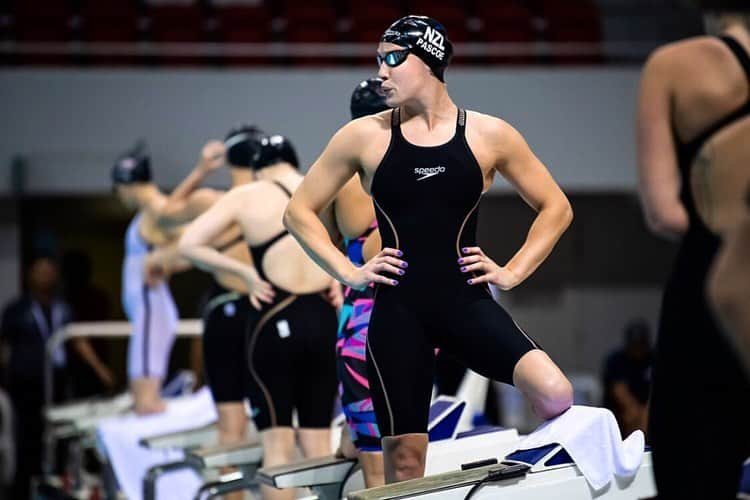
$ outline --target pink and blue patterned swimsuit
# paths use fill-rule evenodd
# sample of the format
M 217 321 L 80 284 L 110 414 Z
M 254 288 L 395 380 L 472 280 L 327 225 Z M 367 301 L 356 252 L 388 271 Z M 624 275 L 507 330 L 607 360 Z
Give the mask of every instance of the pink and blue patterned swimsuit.
M 346 415 L 353 443 L 360 451 L 381 451 L 381 435 L 376 421 L 367 373 L 366 352 L 366 339 L 373 303 L 374 287 L 371 283 L 367 289 L 360 291 L 346 287 L 344 302 L 340 313 L 337 340 L 337 370 L 340 383 L 339 389 L 343 410 Z M 365 264 L 362 249 L 367 238 L 377 227 L 377 222 L 374 221 L 367 231 L 357 238 L 346 241 L 347 254 L 352 263 L 359 266 Z

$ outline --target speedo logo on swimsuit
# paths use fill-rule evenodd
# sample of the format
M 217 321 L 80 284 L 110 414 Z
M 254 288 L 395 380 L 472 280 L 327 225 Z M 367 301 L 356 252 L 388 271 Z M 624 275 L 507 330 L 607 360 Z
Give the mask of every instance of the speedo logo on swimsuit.
M 415 180 L 419 181 L 435 176 L 446 171 L 446 169 L 443 165 L 430 168 L 414 168 L 414 174 L 422 176 Z
M 445 54 L 444 39 L 444 35 L 432 28 L 426 26 L 425 32 L 421 38 L 417 39 L 416 44 L 418 46 L 441 61 L 443 61 Z

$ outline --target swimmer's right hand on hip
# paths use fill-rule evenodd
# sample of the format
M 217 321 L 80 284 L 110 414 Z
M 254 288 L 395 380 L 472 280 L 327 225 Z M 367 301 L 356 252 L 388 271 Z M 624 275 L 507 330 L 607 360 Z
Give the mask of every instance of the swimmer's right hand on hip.
M 394 286 L 398 285 L 399 281 L 389 276 L 401 276 L 405 275 L 408 265 L 406 261 L 402 260 L 403 254 L 400 250 L 389 248 L 385 248 L 361 267 L 355 267 L 346 280 L 345 284 L 354 289 L 363 290 L 371 283 L 376 283 Z
M 243 281 L 245 282 L 248 289 L 248 296 L 252 306 L 257 310 L 261 310 L 263 303 L 272 304 L 275 294 L 275 293 L 272 285 L 266 281 L 263 280 L 254 268 L 248 268 L 243 276 Z

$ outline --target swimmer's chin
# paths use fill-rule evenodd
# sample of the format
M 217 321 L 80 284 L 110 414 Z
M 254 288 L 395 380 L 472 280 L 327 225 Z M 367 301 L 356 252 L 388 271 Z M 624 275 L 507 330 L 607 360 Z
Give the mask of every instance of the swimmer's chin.
M 392 91 L 388 92 L 385 97 L 384 99 L 386 106 L 393 108 L 398 106 L 401 104 L 400 100 L 396 97 L 396 93 L 392 90 Z

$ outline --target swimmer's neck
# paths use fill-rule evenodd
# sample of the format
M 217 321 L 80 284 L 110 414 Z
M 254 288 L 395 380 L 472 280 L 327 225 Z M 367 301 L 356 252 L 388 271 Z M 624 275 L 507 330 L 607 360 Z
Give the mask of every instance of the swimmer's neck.
M 250 168 L 230 168 L 231 182 L 231 187 L 236 187 L 242 185 L 251 183 L 254 179 L 254 174 Z
M 162 205 L 166 203 L 167 198 L 154 183 L 149 183 L 149 184 L 139 187 L 135 194 L 136 201 L 139 211 L 151 214 L 156 210 L 158 210 Z
M 274 182 L 279 182 L 287 187 L 287 183 L 293 183 L 297 181 L 302 177 L 298 170 L 288 163 L 280 163 L 269 167 L 266 167 L 256 173 L 256 177 L 258 180 L 262 180 Z
M 418 97 L 402 105 L 400 113 L 401 122 L 403 123 L 409 120 L 416 119 L 424 122 L 428 131 L 433 129 L 446 120 L 455 121 L 457 113 L 457 106 L 452 100 L 447 91 L 446 86 L 436 80 L 435 84 L 426 86 L 422 91 Z

